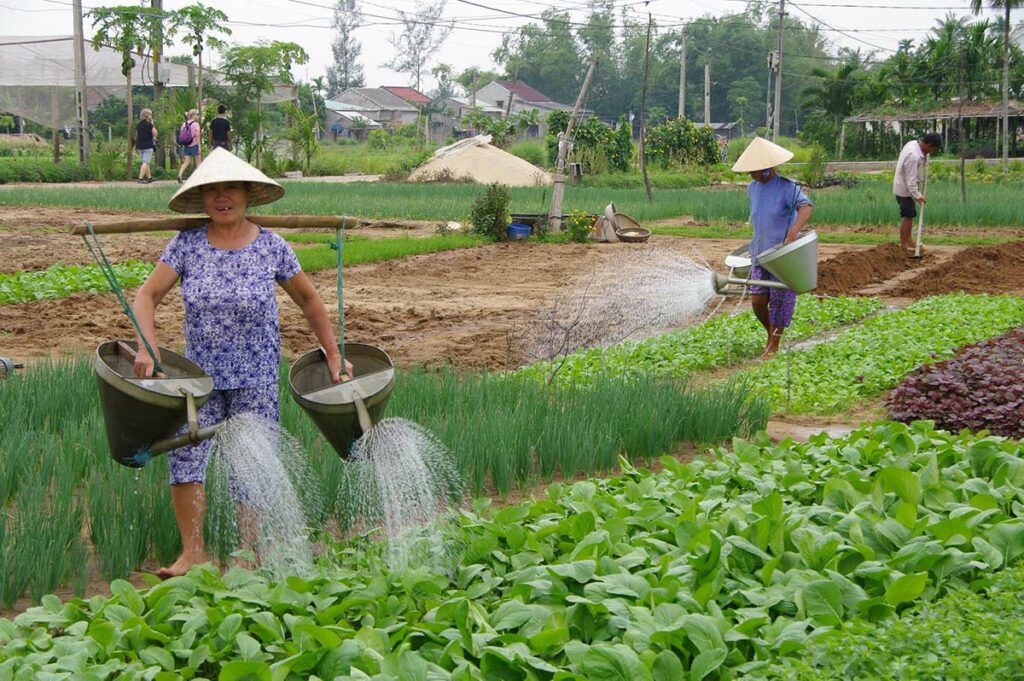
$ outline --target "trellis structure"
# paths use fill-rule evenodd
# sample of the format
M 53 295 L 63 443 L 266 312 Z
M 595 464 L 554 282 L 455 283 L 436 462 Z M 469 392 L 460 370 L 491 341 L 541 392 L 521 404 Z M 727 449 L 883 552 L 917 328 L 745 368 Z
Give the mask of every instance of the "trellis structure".
M 838 159 L 842 160 L 844 156 L 847 124 L 863 125 L 866 130 L 869 125 L 894 126 L 899 134 L 902 147 L 905 123 L 920 122 L 930 122 L 933 130 L 942 133 L 944 140 L 944 146 L 948 146 L 950 128 L 954 127 L 951 122 L 970 120 L 980 121 L 994 120 L 997 145 L 1002 136 L 1007 133 L 1001 129 L 1003 110 L 1002 103 L 969 102 L 953 104 L 938 108 L 924 111 L 887 112 L 866 112 L 844 118 L 840 133 Z M 1010 131 L 1016 131 L 1021 118 L 1024 118 L 1024 103 L 1010 99 L 1008 113 Z M 1010 140 L 1011 155 L 1016 146 L 1016 135 L 1012 135 Z

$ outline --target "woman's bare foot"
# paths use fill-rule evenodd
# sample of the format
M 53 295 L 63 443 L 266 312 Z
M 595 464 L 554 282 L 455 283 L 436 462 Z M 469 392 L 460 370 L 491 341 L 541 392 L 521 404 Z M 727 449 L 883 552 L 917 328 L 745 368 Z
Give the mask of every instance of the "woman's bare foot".
M 166 579 L 177 576 L 181 576 L 187 573 L 193 566 L 209 562 L 208 557 L 204 554 L 189 554 L 183 553 L 173 564 L 159 569 L 156 574 L 162 579 Z

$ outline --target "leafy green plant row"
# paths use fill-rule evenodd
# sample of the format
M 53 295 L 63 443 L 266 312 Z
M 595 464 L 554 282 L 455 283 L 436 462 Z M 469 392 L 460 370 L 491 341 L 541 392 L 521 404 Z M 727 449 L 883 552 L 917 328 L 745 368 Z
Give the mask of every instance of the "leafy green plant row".
M 63 298 L 79 292 L 90 292 L 95 293 L 109 291 L 109 286 L 103 274 L 96 265 L 64 265 L 59 263 L 41 271 L 25 271 L 6 274 L 0 272 L 0 304 L 9 304 L 29 302 L 42 299 Z M 139 286 L 148 276 L 153 265 L 136 261 L 127 261 L 114 265 L 114 270 L 122 286 L 128 288 Z
M 765 331 L 749 310 L 738 314 L 725 314 L 714 317 L 700 324 L 640 341 L 621 343 L 605 349 L 595 347 L 568 355 L 564 364 L 559 360 L 538 363 L 520 370 L 520 374 L 548 381 L 553 374 L 559 385 L 588 383 L 597 375 L 604 372 L 624 376 L 652 373 L 659 376 L 682 377 L 692 372 L 724 366 L 758 356 L 764 349 Z M 801 295 L 787 338 L 798 340 L 838 327 L 857 322 L 878 311 L 883 304 L 876 298 L 819 298 Z
M 338 547 L 312 574 L 274 583 L 254 573 L 199 568 L 139 592 L 123 581 L 111 584 L 111 595 L 62 603 L 53 596 L 11 621 L 0 619 L 0 675 L 15 679 L 57 673 L 153 678 L 286 679 L 290 678 L 525 679 L 667 681 L 757 677 L 804 657 L 836 629 L 863 630 L 859 622 L 899 626 L 896 616 L 921 603 L 986 587 L 993 575 L 1024 556 L 1024 523 L 1019 516 L 1024 472 L 1017 442 L 943 433 L 922 422 L 911 425 L 880 423 L 835 440 L 820 434 L 807 444 L 739 441 L 687 466 L 667 457 L 664 471 L 652 475 L 624 464 L 622 477 L 551 486 L 545 499 L 492 511 L 482 504 L 459 513 L 448 526 L 453 557 L 398 571 L 388 568 L 377 548 L 360 540 Z M 922 653 L 925 665 L 948 653 L 926 649 L 915 628 L 902 648 Z M 868 665 L 853 648 L 845 660 Z
M 474 235 L 448 235 L 418 238 L 408 237 L 357 240 L 350 243 L 346 241 L 343 251 L 343 265 L 353 265 L 395 259 L 404 257 L 473 247 L 483 245 L 486 241 Z M 337 252 L 329 246 L 308 248 L 297 249 L 296 254 L 304 271 L 313 272 L 337 267 Z
M 262 214 L 336 214 L 342 205 L 346 213 L 368 217 L 437 220 L 464 220 L 483 187 L 473 184 L 361 183 L 331 184 L 284 181 L 287 191 L 283 200 L 253 210 Z M 611 201 L 641 223 L 686 215 L 707 223 L 723 222 L 745 223 L 749 218 L 749 202 L 744 184 L 717 188 L 700 187 L 659 190 L 657 202 L 649 203 L 643 188 L 576 187 L 566 198 L 565 212 L 578 209 L 597 214 Z M 1024 222 L 1024 189 L 1018 184 L 973 183 L 969 186 L 970 204 L 962 205 L 958 183 L 938 180 L 929 187 L 929 223 L 935 225 L 1016 226 Z M 111 192 L 101 187 L 0 187 L 0 205 L 28 205 L 85 207 L 95 209 L 164 212 L 174 187 L 153 185 Z M 883 178 L 870 178 L 855 187 L 810 193 L 815 205 L 812 225 L 891 225 L 897 217 L 890 183 Z M 543 187 L 511 188 L 511 213 L 545 213 L 550 190 Z
M 712 224 L 707 226 L 656 227 L 652 229 L 653 234 L 690 238 L 733 239 L 751 239 L 753 230 L 748 226 L 741 227 L 725 224 Z M 891 232 L 860 232 L 828 231 L 818 228 L 816 232 L 821 243 L 831 243 L 874 245 L 897 241 L 898 237 Z M 952 245 L 975 246 L 1000 244 L 1015 240 L 1016 236 L 1012 234 L 974 235 L 954 234 L 956 235 L 928 234 L 927 243 L 931 245 Z
M 950 358 L 962 346 L 983 340 L 1024 324 L 1024 297 L 952 294 L 922 299 L 899 311 L 873 318 L 831 340 L 808 349 L 785 352 L 743 374 L 767 392 L 778 409 L 785 408 L 798 413 L 837 413 L 862 400 L 873 397 L 893 387 L 908 373 L 920 364 Z M 787 376 L 791 377 L 791 385 L 787 386 Z
M 798 681 L 829 681 L 835 679 L 876 679 L 880 681 L 898 681 L 909 678 L 921 681 L 946 681 L 950 679 L 1015 679 L 1024 667 L 1024 653 L 1018 645 L 1006 645 L 1008 641 L 1024 640 L 1024 605 L 1019 597 L 1024 590 L 1024 568 L 1018 566 L 995 575 L 982 593 L 957 587 L 937 601 L 913 609 L 894 622 L 880 625 L 859 621 L 820 636 L 802 657 L 785 658 L 783 665 L 767 674 L 768 678 Z
M 44 182 L 57 183 L 85 181 L 91 179 L 91 174 L 88 168 L 74 161 L 66 161 L 59 163 L 53 163 L 52 158 L 32 157 L 8 157 L 0 159 L 0 185 L 18 182 Z

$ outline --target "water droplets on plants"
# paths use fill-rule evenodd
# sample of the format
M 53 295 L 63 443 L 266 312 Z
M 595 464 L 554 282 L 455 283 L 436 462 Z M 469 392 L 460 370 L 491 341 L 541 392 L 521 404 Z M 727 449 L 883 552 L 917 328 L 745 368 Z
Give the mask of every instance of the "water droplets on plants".
M 389 418 L 381 421 L 355 443 L 352 452 L 349 492 L 355 513 L 366 526 L 378 528 L 387 542 L 386 552 L 388 564 L 396 571 L 426 564 L 443 566 L 450 554 L 446 547 L 443 524 L 450 500 L 460 498 L 463 488 L 463 482 L 447 448 L 440 440 L 424 427 L 403 418 Z
M 513 342 L 521 349 L 523 363 L 547 360 L 587 347 L 605 347 L 623 340 L 644 338 L 669 328 L 677 328 L 699 317 L 714 294 L 711 279 L 711 269 L 695 248 L 687 255 L 657 246 L 618 247 L 610 258 L 596 269 L 576 278 L 557 298 L 554 304 L 516 334 Z
M 305 573 L 313 559 L 312 545 L 308 537 L 310 524 L 306 518 L 319 516 L 323 501 L 320 484 L 308 466 L 308 456 L 297 440 L 279 425 L 251 414 L 240 414 L 227 420 L 214 438 L 209 485 L 211 548 L 223 557 L 236 547 L 242 533 L 252 532 L 255 554 L 260 565 L 277 577 Z M 235 500 L 245 509 L 241 512 L 251 520 L 239 520 Z

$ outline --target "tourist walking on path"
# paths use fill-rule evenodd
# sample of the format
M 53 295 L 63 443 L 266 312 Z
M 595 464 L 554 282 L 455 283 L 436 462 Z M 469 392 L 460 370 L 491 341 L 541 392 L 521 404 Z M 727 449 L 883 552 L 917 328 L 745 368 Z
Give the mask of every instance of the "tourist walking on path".
M 777 173 L 776 168 L 792 158 L 793 154 L 784 148 L 760 137 L 755 137 L 731 169 L 735 172 L 748 172 L 753 180 L 748 187 L 750 206 L 750 221 L 753 227 L 753 237 L 750 248 L 751 264 L 750 278 L 765 281 L 779 281 L 757 263 L 758 255 L 777 245 L 791 243 L 808 221 L 812 212 L 812 204 L 799 185 Z M 754 286 L 750 286 L 752 310 L 767 333 L 767 342 L 761 358 L 769 357 L 778 351 L 782 335 L 791 322 L 796 303 L 797 294 L 793 290 Z
M 281 354 L 276 285 L 280 285 L 299 307 L 325 353 L 333 381 L 341 381 L 342 361 L 328 313 L 318 293 L 302 270 L 294 252 L 283 238 L 246 220 L 248 208 L 276 201 L 285 190 L 258 170 L 224 149 L 216 149 L 169 201 L 169 209 L 183 213 L 205 212 L 211 218 L 206 225 L 178 233 L 168 244 L 152 272 L 135 297 L 133 307 L 141 332 L 152 348 L 157 348 L 155 310 L 180 279 L 184 310 L 185 355 L 214 379 L 214 392 L 198 413 L 200 429 L 241 413 L 251 413 L 268 420 L 278 422 L 278 371 Z M 204 482 L 212 442 L 208 441 L 168 453 L 172 502 L 183 543 L 183 554 L 172 564 L 159 570 L 158 575 L 165 578 L 184 574 L 194 565 L 207 562 L 203 533 L 206 504 Z M 231 489 L 237 506 L 243 549 L 252 549 L 258 534 L 260 500 L 246 499 L 244 491 Z M 138 378 L 153 375 L 154 363 L 148 352 L 138 352 L 133 371 Z M 346 373 L 351 376 L 351 365 L 346 364 Z
M 137 183 L 149 183 L 153 181 L 150 165 L 156 144 L 157 130 L 154 124 L 152 110 L 144 107 L 140 112 L 140 120 L 137 125 L 135 133 L 135 148 L 139 151 L 141 164 Z
M 192 159 L 195 159 L 195 165 L 197 169 L 202 161 L 200 139 L 201 134 L 198 119 L 198 111 L 194 109 L 188 112 L 185 121 L 179 129 L 177 141 L 179 148 L 179 156 L 182 158 L 178 173 L 178 182 L 182 183 L 186 171 Z
M 926 195 L 920 191 L 920 182 L 923 175 L 922 170 L 926 164 L 928 155 L 942 149 L 942 139 L 938 133 L 931 132 L 926 134 L 919 139 L 908 142 L 902 149 L 896 165 L 893 181 L 893 192 L 899 207 L 900 222 L 899 226 L 900 244 L 903 249 L 914 251 L 915 245 L 912 239 L 913 218 L 917 217 L 916 203 L 926 204 Z
M 232 128 L 231 123 L 226 114 L 227 108 L 222 104 L 218 106 L 218 115 L 210 122 L 208 134 L 208 142 L 211 151 L 216 148 L 220 147 L 230 151 L 232 150 Z

